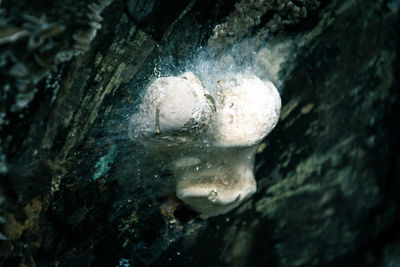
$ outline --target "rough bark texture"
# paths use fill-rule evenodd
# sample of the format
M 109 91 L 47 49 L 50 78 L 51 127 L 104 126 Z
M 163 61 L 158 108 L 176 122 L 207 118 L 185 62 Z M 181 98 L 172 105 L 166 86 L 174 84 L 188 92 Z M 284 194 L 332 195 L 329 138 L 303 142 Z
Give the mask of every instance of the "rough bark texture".
M 399 57 L 400 1 L 314 0 L 280 1 L 195 1 L 135 0 L 93 1 L 21 1 L 2 2 L 0 13 L 0 66 L 1 70 L 0 113 L 0 230 L 0 265 L 11 266 L 335 266 L 392 266 L 400 264 L 400 236 L 396 231 L 400 222 L 399 91 L 400 64 Z M 137 164 L 139 152 L 127 135 L 127 124 L 145 84 L 154 77 L 176 74 L 186 70 L 199 70 L 205 60 L 212 67 L 235 71 L 249 68 L 263 78 L 273 80 L 281 92 L 283 108 L 278 126 L 262 143 L 257 154 L 255 170 L 258 186 L 257 193 L 240 207 L 225 215 L 203 221 L 174 198 L 173 177 L 168 173 L 155 174 L 138 168 L 151 169 L 152 162 Z

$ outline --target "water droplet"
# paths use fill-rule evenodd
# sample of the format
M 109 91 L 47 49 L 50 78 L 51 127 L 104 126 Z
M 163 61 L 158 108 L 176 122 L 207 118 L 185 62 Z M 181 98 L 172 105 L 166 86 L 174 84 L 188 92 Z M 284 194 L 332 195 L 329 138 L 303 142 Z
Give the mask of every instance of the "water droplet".
M 198 166 L 196 166 L 195 170 L 198 171 L 199 171 L 200 167 Z
M 216 200 L 218 196 L 217 191 L 215 190 L 211 190 L 208 195 L 208 199 L 213 202 L 216 201 Z

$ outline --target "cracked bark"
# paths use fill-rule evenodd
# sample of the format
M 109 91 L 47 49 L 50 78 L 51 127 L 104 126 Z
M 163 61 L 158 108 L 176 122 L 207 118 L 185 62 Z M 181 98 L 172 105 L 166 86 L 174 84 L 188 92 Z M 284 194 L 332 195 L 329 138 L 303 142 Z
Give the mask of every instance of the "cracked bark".
M 398 165 L 399 111 L 398 89 L 399 63 L 399 1 L 292 1 L 301 8 L 307 7 L 307 18 L 295 17 L 296 8 L 281 9 L 274 1 L 133 1 L 124 2 L 115 0 L 101 12 L 103 20 L 87 52 L 74 53 L 74 34 L 92 29 L 88 23 L 89 1 L 40 1 L 36 3 L 21 1 L 13 5 L 10 0 L 2 3 L 1 31 L 20 33 L 2 41 L 1 103 L 1 194 L 5 199 L 0 205 L 1 226 L 0 261 L 3 266 L 25 265 L 30 266 L 119 266 L 165 265 L 224 266 L 329 266 L 346 265 L 385 266 L 383 262 L 395 262 L 399 244 L 395 226 L 399 221 L 399 169 Z M 232 44 L 239 53 L 228 59 L 240 64 L 256 52 L 261 66 L 272 45 L 285 44 L 292 39 L 277 77 L 282 94 L 283 108 L 279 125 L 264 142 L 256 160 L 257 193 L 243 205 L 226 215 L 202 221 L 174 199 L 168 174 L 161 180 L 136 181 L 137 170 L 129 170 L 129 160 L 135 152 L 127 148 L 129 140 L 123 133 L 127 126 L 127 117 L 140 97 L 139 90 L 150 80 L 160 74 L 183 71 L 187 62 L 195 58 L 199 47 L 208 47 L 217 61 L 226 61 Z M 50 36 L 33 50 L 23 49 L 34 34 Z M 40 28 L 26 28 L 26 14 L 45 19 L 33 24 Z M 28 97 L 31 92 L 34 97 L 23 107 L 16 106 L 18 97 Z M 73 51 L 69 60 L 59 58 L 66 51 Z M 99 177 L 94 175 L 100 164 L 105 168 Z M 23 76 L 16 66 L 28 66 Z M 233 32 L 217 36 L 222 28 Z M 63 31 L 56 27 L 50 23 L 66 27 Z

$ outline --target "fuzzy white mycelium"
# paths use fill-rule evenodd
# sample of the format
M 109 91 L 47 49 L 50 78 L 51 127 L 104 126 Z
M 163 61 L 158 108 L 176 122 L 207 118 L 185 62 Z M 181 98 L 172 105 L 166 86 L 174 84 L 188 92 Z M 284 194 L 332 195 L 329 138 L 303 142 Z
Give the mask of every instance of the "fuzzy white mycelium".
M 149 152 L 154 154 L 154 158 L 168 163 L 166 167 L 174 173 L 176 184 L 176 195 L 190 208 L 200 213 L 203 218 L 214 216 L 228 212 L 253 194 L 256 190 L 256 183 L 253 172 L 255 152 L 259 143 L 275 126 L 278 122 L 281 106 L 281 99 L 278 91 L 271 82 L 261 80 L 257 76 L 246 74 L 238 74 L 218 82 L 220 89 L 212 96 L 202 85 L 198 78 L 192 72 L 187 72 L 177 77 L 164 77 L 153 80 L 147 88 L 136 113 L 131 116 L 129 124 L 129 132 L 131 139 L 144 145 Z

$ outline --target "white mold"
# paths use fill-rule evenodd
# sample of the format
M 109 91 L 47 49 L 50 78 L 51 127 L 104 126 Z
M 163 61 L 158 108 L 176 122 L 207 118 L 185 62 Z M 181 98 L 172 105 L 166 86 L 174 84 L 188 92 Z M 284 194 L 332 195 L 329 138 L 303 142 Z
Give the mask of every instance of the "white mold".
M 167 77 L 155 79 L 147 88 L 137 112 L 130 118 L 129 129 L 130 137 L 136 142 L 140 142 L 159 159 L 170 162 L 164 166 L 174 172 L 177 197 L 192 209 L 200 213 L 203 218 L 226 213 L 251 196 L 257 190 L 253 172 L 255 152 L 259 143 L 275 126 L 279 117 L 281 106 L 280 94 L 270 81 L 263 81 L 253 75 L 238 74 L 225 81 L 219 81 L 220 89 L 213 98 L 193 73 L 188 72 L 178 77 Z

